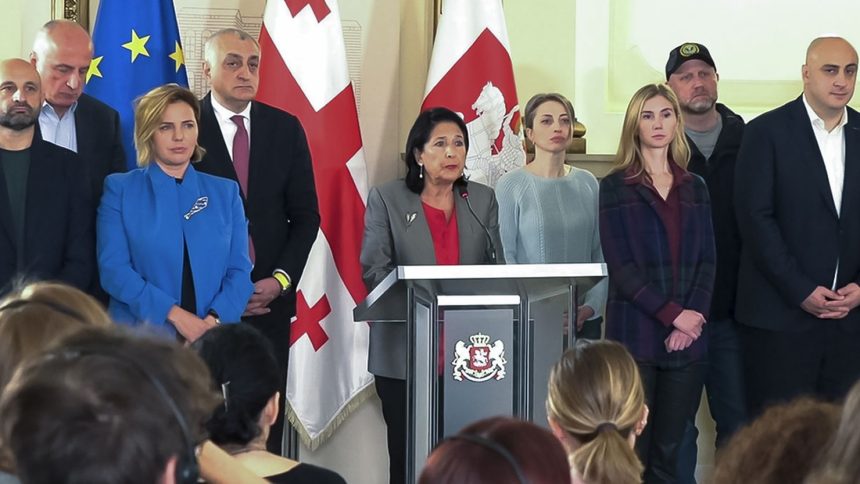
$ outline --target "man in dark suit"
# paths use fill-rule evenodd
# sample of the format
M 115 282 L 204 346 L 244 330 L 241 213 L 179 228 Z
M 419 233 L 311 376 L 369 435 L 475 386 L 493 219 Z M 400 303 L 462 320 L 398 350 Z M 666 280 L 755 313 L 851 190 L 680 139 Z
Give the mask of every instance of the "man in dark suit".
M 737 160 L 735 197 L 738 222 L 743 242 L 738 283 L 737 316 L 741 326 L 748 405 L 752 418 L 770 403 L 787 400 L 804 393 L 832 399 L 841 398 L 860 375 L 860 313 L 855 309 L 860 301 L 860 114 L 846 107 L 854 92 L 858 62 L 857 52 L 844 38 L 828 37 L 816 39 L 810 44 L 802 71 L 804 91 L 798 99 L 760 116 L 748 124 Z
M 37 33 L 30 59 L 41 76 L 45 100 L 39 118 L 40 127 L 45 140 L 76 152 L 85 163 L 94 202 L 98 204 L 102 192 L 104 179 L 108 174 L 125 171 L 126 161 L 121 139 L 119 115 L 114 109 L 92 97 L 82 93 L 92 58 L 93 45 L 88 34 L 78 23 L 65 20 L 54 20 L 49 22 Z
M 42 140 L 36 127 L 41 101 L 40 77 L 34 68 L 24 59 L 10 59 L 0 63 L 0 293 L 7 292 L 17 277 L 60 280 L 83 289 L 88 288 L 95 269 L 95 254 L 93 226 L 94 214 L 80 161 L 75 153 Z
M 312 245 L 317 236 L 320 221 L 310 154 L 303 128 L 297 118 L 285 112 L 253 100 L 258 89 L 259 46 L 254 38 L 239 29 L 224 29 L 212 35 L 205 44 L 204 74 L 211 83 L 211 92 L 201 101 L 200 143 L 207 151 L 205 158 L 194 167 L 200 171 L 239 181 L 248 221 L 255 290 L 242 320 L 253 325 L 272 341 L 285 383 L 290 340 L 290 321 L 296 312 L 295 286 L 302 274 Z M 282 410 L 268 440 L 269 451 L 280 453 L 283 423 Z M 282 390 L 281 402 L 283 411 L 284 395 Z
M 121 138 L 119 115 L 114 109 L 90 96 L 82 93 L 92 58 L 93 47 L 88 32 L 77 23 L 66 20 L 52 20 L 44 25 L 36 35 L 29 61 L 36 67 L 42 80 L 45 99 L 39 115 L 40 129 L 43 139 L 78 153 L 87 178 L 94 211 L 100 202 L 105 177 L 111 173 L 122 172 L 126 170 L 126 160 Z M 108 298 L 101 288 L 96 274 L 90 292 L 106 304 Z

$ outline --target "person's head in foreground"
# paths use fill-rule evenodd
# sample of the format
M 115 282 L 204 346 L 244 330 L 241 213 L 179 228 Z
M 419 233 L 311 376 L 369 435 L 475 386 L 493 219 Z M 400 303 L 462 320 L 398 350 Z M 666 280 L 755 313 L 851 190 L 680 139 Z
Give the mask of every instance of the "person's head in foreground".
M 304 477 L 317 484 L 344 483 L 343 479 L 335 473 L 315 466 L 304 464 L 268 452 L 266 445 L 270 429 L 277 419 L 279 411 L 279 393 L 283 386 L 271 343 L 256 328 L 243 324 L 218 325 L 208 331 L 192 345 L 209 369 L 215 390 L 222 393 L 223 404 L 217 406 L 206 424 L 211 441 L 233 455 L 240 462 L 257 475 L 279 483 L 281 479 Z
M 492 417 L 467 426 L 457 434 L 442 441 L 429 456 L 419 479 L 419 484 L 439 484 L 456 482 L 462 484 L 562 484 L 570 482 L 570 472 L 564 450 L 550 432 L 532 423 L 506 417 Z
M 737 432 L 722 450 L 718 452 L 712 484 L 752 483 L 761 484 L 782 484 L 803 483 L 817 457 L 834 435 L 841 411 L 837 405 L 806 398 L 768 408 L 759 418 Z
M 278 368 L 270 342 L 260 333 L 250 326 L 240 325 L 221 325 L 206 332 L 192 347 L 208 367 L 216 390 L 222 394 L 223 404 L 216 407 L 206 426 L 211 440 L 228 452 L 253 449 L 265 450 L 269 429 L 277 416 L 279 393 L 281 386 Z
M 6 295 L 0 302 L 0 396 L 22 362 L 39 354 L 46 348 L 68 334 L 88 326 L 107 326 L 111 324 L 110 319 L 100 304 L 90 296 L 75 288 L 61 283 L 37 282 L 28 284 L 21 283 L 21 287 Z M 11 471 L 13 466 L 7 450 L 0 443 L 0 471 Z
M 853 386 L 847 397 L 842 409 L 841 418 L 834 437 L 831 442 L 825 449 L 805 483 L 810 484 L 855 484 L 860 482 L 860 430 L 860 381 Z
M 0 395 L 21 362 L 41 352 L 51 344 L 70 333 L 86 326 L 110 326 L 110 318 L 98 302 L 90 296 L 71 286 L 60 283 L 46 282 L 36 282 L 27 284 L 5 296 L 0 302 Z
M 12 452 L 17 475 L 23 484 L 87 483 L 164 484 L 197 482 L 196 447 L 204 438 L 203 424 L 218 401 L 209 388 L 207 368 L 192 351 L 172 342 L 133 336 L 116 328 L 106 329 L 89 328 L 74 333 L 44 354 L 25 363 L 7 388 L 0 403 L 0 437 Z
M 648 413 L 639 371 L 632 357 L 622 345 L 608 340 L 580 342 L 566 352 L 551 370 L 548 388 L 547 410 L 550 427 L 568 452 L 574 477 L 590 484 L 617 484 L 640 483 L 643 468 L 634 451 L 635 440 L 645 427 Z

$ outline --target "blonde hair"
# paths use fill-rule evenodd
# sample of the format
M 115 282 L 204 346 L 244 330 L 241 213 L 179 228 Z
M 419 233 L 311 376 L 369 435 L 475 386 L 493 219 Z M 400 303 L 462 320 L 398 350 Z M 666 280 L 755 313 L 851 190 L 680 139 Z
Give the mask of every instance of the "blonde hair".
M 65 334 L 86 326 L 95 326 L 106 327 L 112 324 L 109 316 L 97 301 L 90 296 L 73 287 L 59 283 L 45 282 L 36 282 L 24 286 L 19 290 L 5 297 L 0 303 L 0 394 L 9 381 L 18 365 L 25 359 L 38 353 Z
M 669 148 L 670 159 L 682 168 L 686 169 L 690 156 L 690 149 L 685 136 L 683 118 L 677 97 L 668 85 L 664 83 L 645 85 L 634 94 L 629 103 L 626 111 L 617 153 L 615 166 L 611 169 L 611 173 L 628 170 L 632 170 L 632 178 L 646 175 L 642 162 L 641 141 L 639 135 L 639 123 L 644 106 L 647 101 L 658 96 L 662 96 L 670 103 L 678 121 Z
M 819 461 L 805 482 L 809 484 L 851 484 L 860 482 L 860 437 L 857 430 L 860 425 L 860 381 L 853 386 L 847 396 L 841 412 L 841 417 L 835 436 L 822 455 Z
M 0 300 L 0 397 L 22 363 L 38 355 L 64 337 L 88 326 L 105 327 L 112 324 L 108 315 L 99 303 L 90 296 L 75 288 L 61 283 L 37 282 L 26 285 Z M 0 441 L 0 469 L 13 470 L 12 459 L 5 445 Z
M 552 369 L 549 380 L 547 406 L 548 415 L 563 429 L 582 444 L 569 455 L 572 467 L 588 484 L 640 484 L 643 467 L 627 439 L 642 418 L 645 407 L 645 396 L 638 368 L 632 357 L 622 345 L 611 341 L 582 341 L 565 353 Z
M 175 103 L 184 103 L 190 106 L 194 114 L 195 121 L 199 127 L 200 115 L 200 107 L 195 95 L 189 90 L 175 83 L 171 83 L 154 88 L 136 100 L 136 104 L 134 120 L 134 142 L 137 153 L 137 166 L 146 167 L 154 158 L 153 137 L 161 122 L 164 114 L 168 106 Z M 192 163 L 201 160 L 206 151 L 197 143 L 191 158 Z

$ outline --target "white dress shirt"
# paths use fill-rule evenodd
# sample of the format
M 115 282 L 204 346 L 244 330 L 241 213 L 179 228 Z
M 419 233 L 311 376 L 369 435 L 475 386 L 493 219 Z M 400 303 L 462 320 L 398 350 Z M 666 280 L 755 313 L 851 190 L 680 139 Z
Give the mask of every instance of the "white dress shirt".
M 808 102 L 804 92 L 802 99 L 810 119 L 811 124 L 824 164 L 837 215 L 840 215 L 845 168 L 845 150 L 844 127 L 847 123 L 847 108 L 843 108 L 842 116 L 839 122 L 831 131 L 827 131 L 824 121 L 817 115 Z M 837 265 L 831 289 L 837 289 L 836 284 L 839 268 L 839 263 L 837 259 Z
M 77 152 L 77 144 L 75 118 L 75 113 L 78 103 L 74 102 L 61 118 L 48 102 L 44 102 L 39 115 L 39 121 L 42 138 L 47 141 L 75 152 Z

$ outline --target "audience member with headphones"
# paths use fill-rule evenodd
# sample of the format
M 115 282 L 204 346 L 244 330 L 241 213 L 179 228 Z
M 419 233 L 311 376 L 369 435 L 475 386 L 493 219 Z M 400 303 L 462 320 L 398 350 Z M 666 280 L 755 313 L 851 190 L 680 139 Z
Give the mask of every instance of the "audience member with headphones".
M 13 455 L 16 474 L 23 484 L 61 483 L 192 484 L 202 477 L 213 477 L 207 482 L 262 482 L 239 465 L 220 458 L 221 452 L 205 439 L 204 423 L 220 400 L 209 389 L 207 368 L 192 351 L 170 342 L 134 336 L 122 331 L 90 328 L 77 331 L 43 355 L 25 362 L 15 378 L 6 389 L 0 404 L 0 439 Z M 211 469 L 198 468 L 198 461 Z
M 445 484 L 455 482 L 459 484 L 569 484 L 571 477 L 566 454 L 561 445 L 549 431 L 532 423 L 508 417 L 493 417 L 470 424 L 455 435 L 447 438 L 438 445 L 427 459 L 419 480 L 419 484 Z

